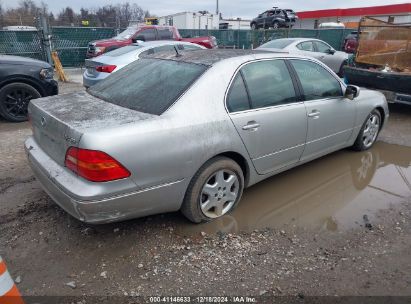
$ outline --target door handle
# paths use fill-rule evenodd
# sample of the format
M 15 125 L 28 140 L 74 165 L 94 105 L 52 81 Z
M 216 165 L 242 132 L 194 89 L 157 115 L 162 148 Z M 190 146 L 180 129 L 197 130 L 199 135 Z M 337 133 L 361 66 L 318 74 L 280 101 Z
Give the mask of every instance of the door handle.
M 260 124 L 259 124 L 254 121 L 251 121 L 247 123 L 248 124 L 242 127 L 243 130 L 252 130 L 250 131 L 258 129 L 260 126 Z
M 312 112 L 308 114 L 308 117 L 316 119 L 317 118 L 319 118 L 320 114 L 320 112 L 316 110 L 312 111 Z

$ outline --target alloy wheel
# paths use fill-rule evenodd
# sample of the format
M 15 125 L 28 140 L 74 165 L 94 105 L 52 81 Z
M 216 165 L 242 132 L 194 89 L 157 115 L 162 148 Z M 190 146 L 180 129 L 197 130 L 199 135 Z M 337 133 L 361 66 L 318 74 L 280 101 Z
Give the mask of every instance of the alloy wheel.
M 378 115 L 376 114 L 371 114 L 367 121 L 366 125 L 363 132 L 363 143 L 366 148 L 368 148 L 372 146 L 376 139 L 377 138 L 380 127 L 380 119 Z
M 238 176 L 232 171 L 223 169 L 216 172 L 207 180 L 202 189 L 200 197 L 200 208 L 204 215 L 210 218 L 217 218 L 227 213 L 234 205 L 240 193 L 240 184 Z
M 5 107 L 5 111 L 11 116 L 18 118 L 26 117 L 28 113 L 28 105 L 30 101 L 33 97 L 32 92 L 23 88 L 16 88 L 7 92 L 5 98 L 3 102 Z

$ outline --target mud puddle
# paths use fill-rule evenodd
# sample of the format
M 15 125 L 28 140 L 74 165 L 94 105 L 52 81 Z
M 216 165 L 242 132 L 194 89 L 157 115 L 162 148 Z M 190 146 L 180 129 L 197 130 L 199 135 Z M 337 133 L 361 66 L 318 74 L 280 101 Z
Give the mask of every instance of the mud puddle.
M 240 203 L 234 212 L 216 221 L 200 225 L 179 225 L 178 231 L 184 235 L 196 234 L 201 232 L 212 233 L 219 231 L 228 233 L 233 232 L 250 231 L 267 228 L 279 228 L 291 225 L 310 229 L 340 231 L 356 228 L 365 227 L 367 223 L 373 225 L 378 211 L 389 208 L 394 204 L 403 203 L 411 194 L 411 148 L 379 142 L 372 149 L 361 153 L 344 150 L 296 168 L 268 179 L 246 190 Z

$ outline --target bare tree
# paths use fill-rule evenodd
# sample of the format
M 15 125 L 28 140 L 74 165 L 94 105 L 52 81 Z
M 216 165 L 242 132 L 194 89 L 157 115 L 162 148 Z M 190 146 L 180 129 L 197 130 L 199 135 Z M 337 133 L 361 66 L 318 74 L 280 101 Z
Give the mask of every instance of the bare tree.
M 3 18 L 4 18 L 3 14 L 4 14 L 1 0 L 0 1 L 0 29 L 3 28 L 4 24 L 4 22 Z
M 71 7 L 67 7 L 61 10 L 55 18 L 53 13 L 49 11 L 48 5 L 42 1 L 39 6 L 32 0 L 20 0 L 17 6 L 6 10 L 2 7 L 0 0 L 0 26 L 15 25 L 23 25 L 36 26 L 36 18 L 41 14 L 47 17 L 50 25 L 71 26 L 79 26 L 83 23 L 80 21 L 86 21 L 89 26 L 124 28 L 128 26 L 130 21 L 136 21 L 143 22 L 145 17 L 151 16 L 149 12 L 143 9 L 136 3 L 125 2 L 117 5 L 107 5 L 95 8 L 81 8 L 79 12 L 75 12 Z

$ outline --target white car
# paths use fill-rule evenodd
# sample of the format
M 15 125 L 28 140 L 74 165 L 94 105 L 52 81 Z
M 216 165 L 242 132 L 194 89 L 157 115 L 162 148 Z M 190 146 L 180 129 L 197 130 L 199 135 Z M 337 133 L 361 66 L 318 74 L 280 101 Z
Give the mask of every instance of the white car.
M 112 73 L 116 72 L 132 62 L 138 60 L 141 56 L 155 54 L 162 52 L 169 51 L 176 52 L 176 48 L 179 51 L 185 51 L 205 49 L 204 47 L 193 43 L 168 40 L 163 41 L 141 42 L 123 47 L 104 54 L 95 58 L 85 60 L 85 65 L 86 69 L 83 75 L 83 85 L 87 88 L 92 86 L 109 76 Z
M 349 56 L 347 53 L 335 50 L 332 46 L 321 40 L 308 38 L 284 38 L 272 40 L 258 47 L 257 50 L 268 51 L 273 51 L 278 52 L 279 50 L 287 52 L 291 54 L 295 54 L 312 57 L 323 62 L 325 64 L 341 77 L 343 76 L 343 67 L 347 64 Z

